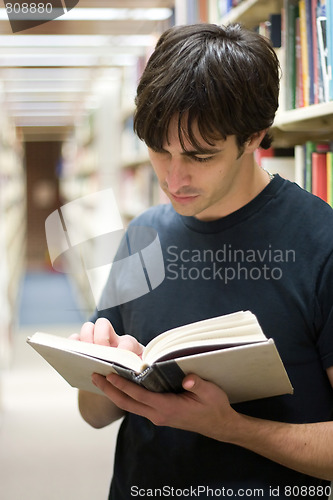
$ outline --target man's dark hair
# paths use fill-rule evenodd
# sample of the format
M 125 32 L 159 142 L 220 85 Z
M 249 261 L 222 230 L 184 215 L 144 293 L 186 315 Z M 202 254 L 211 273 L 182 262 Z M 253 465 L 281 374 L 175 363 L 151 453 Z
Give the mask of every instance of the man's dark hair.
M 137 89 L 134 129 L 138 136 L 153 150 L 160 151 L 167 137 L 170 119 L 178 115 L 178 133 L 183 149 L 185 137 L 196 149 L 200 149 L 193 132 L 193 125 L 197 122 L 202 138 L 210 144 L 229 135 L 236 135 L 239 148 L 255 133 L 267 129 L 272 125 L 278 105 L 279 83 L 279 64 L 276 54 L 267 39 L 236 24 L 225 27 L 204 23 L 170 28 L 161 36 L 145 68 Z M 268 149 L 271 144 L 271 138 L 267 132 L 261 143 L 261 148 Z

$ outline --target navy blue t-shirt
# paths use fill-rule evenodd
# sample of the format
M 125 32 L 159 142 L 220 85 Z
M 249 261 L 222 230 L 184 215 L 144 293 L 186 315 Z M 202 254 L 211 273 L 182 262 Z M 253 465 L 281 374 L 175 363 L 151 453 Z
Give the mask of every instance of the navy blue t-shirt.
M 294 388 L 294 394 L 237 404 L 233 407 L 241 413 L 270 420 L 297 423 L 307 423 L 332 420 L 333 394 L 325 370 L 333 364 L 333 211 L 327 204 L 277 175 L 259 195 L 244 207 L 219 220 L 206 222 L 177 214 L 170 204 L 152 208 L 134 220 L 132 225 L 154 228 L 158 235 L 164 257 L 165 277 L 161 284 L 139 298 L 99 312 L 99 316 L 108 317 L 118 334 L 129 333 L 145 344 L 161 332 L 188 323 L 241 310 L 250 310 L 256 315 L 266 336 L 274 339 Z M 157 427 L 144 418 L 128 414 L 122 423 L 118 438 L 110 500 L 127 500 L 134 496 L 164 498 L 175 496 L 182 498 L 220 498 L 224 496 L 243 497 L 246 490 L 258 493 L 260 498 L 291 498 L 299 496 L 306 498 L 325 498 L 328 483 L 293 471 L 240 447 L 215 441 L 197 434 L 165 427 Z M 127 286 L 125 279 L 119 281 L 118 287 Z M 105 298 L 110 291 L 108 284 L 104 292 Z

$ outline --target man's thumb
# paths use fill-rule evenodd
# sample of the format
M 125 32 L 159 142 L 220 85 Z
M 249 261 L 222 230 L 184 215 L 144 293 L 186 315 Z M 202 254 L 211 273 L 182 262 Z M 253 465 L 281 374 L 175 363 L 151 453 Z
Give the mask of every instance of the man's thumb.
M 191 392 L 196 393 L 200 392 L 200 386 L 202 381 L 197 375 L 191 374 L 186 376 L 183 380 L 182 385 L 185 390 Z

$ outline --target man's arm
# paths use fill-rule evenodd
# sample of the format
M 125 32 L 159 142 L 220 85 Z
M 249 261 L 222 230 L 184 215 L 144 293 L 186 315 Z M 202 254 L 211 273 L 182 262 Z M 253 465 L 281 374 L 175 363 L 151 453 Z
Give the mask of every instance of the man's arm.
M 104 427 L 121 418 L 125 415 L 125 412 L 119 408 L 105 396 L 92 393 L 80 390 L 78 398 L 79 410 L 82 417 L 86 422 L 96 429 Z
M 333 422 L 323 422 L 311 424 L 292 424 L 270 421 L 251 417 L 238 413 L 231 407 L 224 391 L 214 384 L 203 380 L 194 375 L 186 376 L 183 382 L 185 393 L 177 394 L 159 394 L 153 393 L 115 374 L 110 374 L 107 378 L 94 374 L 93 381 L 120 409 L 146 417 L 156 425 L 161 426 L 168 426 L 196 432 L 217 440 L 234 444 L 246 448 L 282 465 L 312 476 L 328 480 L 333 480 Z M 333 368 L 329 368 L 328 375 L 331 381 L 333 380 Z

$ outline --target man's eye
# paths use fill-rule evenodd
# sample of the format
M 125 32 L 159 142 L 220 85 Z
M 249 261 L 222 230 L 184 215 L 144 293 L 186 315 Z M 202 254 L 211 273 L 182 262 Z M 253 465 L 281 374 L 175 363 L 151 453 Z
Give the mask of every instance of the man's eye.
M 212 156 L 204 156 L 206 157 L 193 156 L 194 161 L 201 163 L 204 163 L 209 161 L 214 157 Z

